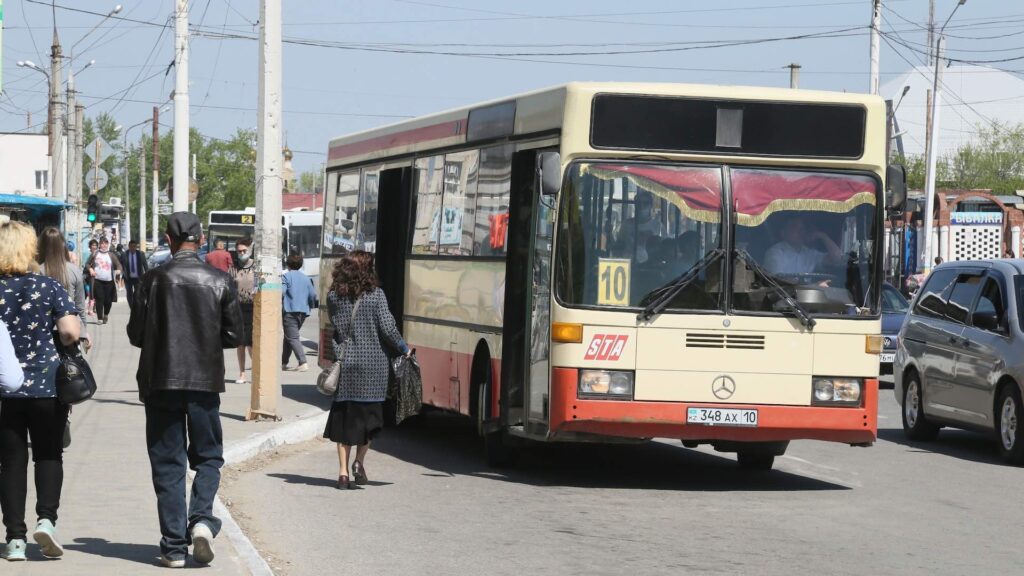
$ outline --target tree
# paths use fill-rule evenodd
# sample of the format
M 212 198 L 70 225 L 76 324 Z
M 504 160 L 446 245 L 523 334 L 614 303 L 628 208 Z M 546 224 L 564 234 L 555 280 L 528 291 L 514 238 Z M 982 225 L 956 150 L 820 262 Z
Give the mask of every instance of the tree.
M 297 189 L 299 192 L 306 193 L 319 193 L 321 190 L 322 178 L 320 173 L 312 171 L 306 171 L 301 173 L 298 180 Z
M 939 158 L 936 165 L 937 183 L 940 187 L 964 189 L 990 189 L 996 195 L 1013 195 L 1018 190 L 1024 189 L 1024 123 L 1013 126 L 994 124 L 989 127 L 979 127 L 975 141 L 962 145 L 953 153 Z M 922 154 L 903 158 L 895 158 L 895 162 L 903 164 L 906 168 L 908 189 L 923 189 L 925 185 L 925 159 Z

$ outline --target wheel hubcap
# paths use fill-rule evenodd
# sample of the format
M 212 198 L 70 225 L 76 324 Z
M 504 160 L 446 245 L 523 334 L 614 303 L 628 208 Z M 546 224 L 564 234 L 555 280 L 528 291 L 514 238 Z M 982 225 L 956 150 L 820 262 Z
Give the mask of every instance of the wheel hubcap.
M 918 383 L 913 380 L 908 386 L 904 408 L 906 420 L 909 427 L 914 427 L 917 421 L 920 401 Z
M 1017 412 L 1015 400 L 1012 396 L 1005 399 L 1002 408 L 1000 422 L 1000 426 L 1001 438 L 1004 449 L 1011 450 L 1014 448 L 1015 444 L 1017 425 Z

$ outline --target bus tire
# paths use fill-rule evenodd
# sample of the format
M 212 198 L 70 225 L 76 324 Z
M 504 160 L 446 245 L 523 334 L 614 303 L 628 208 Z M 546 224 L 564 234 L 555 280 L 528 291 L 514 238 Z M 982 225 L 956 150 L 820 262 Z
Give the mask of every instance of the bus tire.
M 505 437 L 504 429 L 500 428 L 489 432 L 485 424 L 488 419 L 490 402 L 490 370 L 484 370 L 480 376 L 482 380 L 477 386 L 477 407 L 476 412 L 478 433 L 483 439 L 485 458 L 487 465 L 494 468 L 506 468 L 514 465 L 518 459 L 518 448 L 509 444 Z
M 737 461 L 741 469 L 748 470 L 757 470 L 766 471 L 772 469 L 775 457 L 773 454 L 758 452 L 753 452 L 741 451 L 737 453 Z

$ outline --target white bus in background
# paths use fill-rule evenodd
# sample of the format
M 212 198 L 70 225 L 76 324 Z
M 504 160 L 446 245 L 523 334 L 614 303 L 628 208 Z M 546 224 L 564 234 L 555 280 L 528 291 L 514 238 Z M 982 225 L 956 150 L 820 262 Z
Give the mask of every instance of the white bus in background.
M 304 257 L 302 271 L 315 279 L 319 274 L 322 233 L 321 235 L 323 214 L 322 209 L 313 211 L 301 209 L 282 212 L 282 259 L 294 250 Z M 236 241 L 245 237 L 254 238 L 256 221 L 255 208 L 250 207 L 243 210 L 228 210 L 210 211 L 209 216 L 209 224 L 207 232 L 209 250 L 213 250 L 216 240 L 225 240 L 226 248 L 234 255 Z

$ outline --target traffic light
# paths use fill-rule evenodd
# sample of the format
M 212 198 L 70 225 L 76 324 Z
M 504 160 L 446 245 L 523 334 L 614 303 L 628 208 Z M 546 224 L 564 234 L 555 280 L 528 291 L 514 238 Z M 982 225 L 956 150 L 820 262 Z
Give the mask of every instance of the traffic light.
M 87 209 L 87 222 L 93 223 L 97 221 L 100 206 L 98 196 L 95 194 L 90 194 L 88 198 Z

